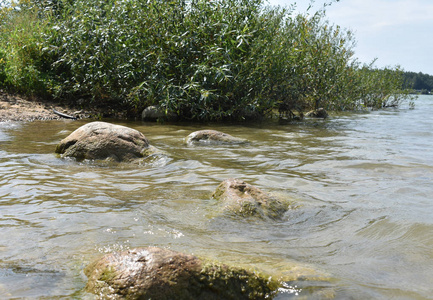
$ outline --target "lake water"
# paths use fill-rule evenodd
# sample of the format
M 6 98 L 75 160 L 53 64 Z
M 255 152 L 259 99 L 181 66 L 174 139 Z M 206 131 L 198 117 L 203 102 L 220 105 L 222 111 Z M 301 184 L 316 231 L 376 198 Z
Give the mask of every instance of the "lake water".
M 80 162 L 60 158 L 54 154 L 56 144 L 74 130 L 89 121 L 50 121 L 27 123 L 0 123 L 0 298 L 51 299 L 94 299 L 82 290 L 87 282 L 82 270 L 89 262 L 107 252 L 149 245 L 164 247 L 262 271 L 286 278 L 287 286 L 276 299 L 323 299 L 330 296 L 339 299 L 433 299 L 433 96 L 420 96 L 414 109 L 402 108 L 363 113 L 335 115 L 325 121 L 308 120 L 299 123 L 285 124 L 275 122 L 234 125 L 160 124 L 137 122 L 113 122 L 135 128 L 145 134 L 151 144 L 167 152 L 168 156 L 153 157 L 138 165 Z M 293 205 L 281 221 L 251 221 L 222 215 L 211 195 L 221 181 L 233 177 L 242 179 L 280 197 L 291 199 Z M 191 146 L 185 144 L 185 137 L 193 131 L 213 128 L 250 141 L 245 145 Z

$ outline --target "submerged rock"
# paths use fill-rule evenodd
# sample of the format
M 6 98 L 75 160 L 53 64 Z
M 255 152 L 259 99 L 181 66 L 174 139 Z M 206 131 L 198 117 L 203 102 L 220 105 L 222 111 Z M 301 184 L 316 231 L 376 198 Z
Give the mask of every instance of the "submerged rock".
M 137 130 L 123 126 L 104 122 L 92 122 L 82 126 L 73 132 L 59 143 L 56 148 L 55 152 L 60 154 L 64 157 L 74 157 L 79 160 L 88 159 L 112 159 L 116 161 L 130 161 L 134 159 L 147 156 L 155 152 L 155 148 L 150 146 L 145 136 Z
M 200 143 L 216 144 L 220 143 L 235 144 L 246 143 L 246 140 L 240 138 L 234 137 L 228 134 L 219 131 L 213 130 L 202 130 L 191 133 L 187 138 L 187 144 Z
M 321 118 L 325 119 L 329 116 L 326 110 L 322 108 L 318 108 L 318 109 L 310 111 L 305 115 L 306 117 L 317 118 Z
M 289 208 L 289 204 L 276 198 L 254 186 L 247 183 L 239 179 L 227 179 L 220 184 L 212 195 L 212 197 L 222 202 L 224 206 L 224 210 L 245 217 L 256 217 L 263 218 L 280 219 Z
M 208 262 L 194 256 L 155 247 L 149 247 L 108 254 L 88 266 L 84 271 L 89 280 L 85 288 L 89 292 L 95 294 L 101 299 L 190 299 L 271 299 L 277 291 L 279 283 L 246 270 Z

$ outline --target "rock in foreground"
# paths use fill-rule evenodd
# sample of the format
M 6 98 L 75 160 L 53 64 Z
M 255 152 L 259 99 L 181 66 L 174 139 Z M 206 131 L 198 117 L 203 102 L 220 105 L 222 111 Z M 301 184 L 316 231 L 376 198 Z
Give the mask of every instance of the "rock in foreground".
M 256 217 L 263 218 L 280 219 L 288 209 L 289 204 L 276 198 L 254 186 L 247 183 L 239 179 L 227 179 L 221 183 L 213 194 L 212 197 L 220 201 L 224 204 L 224 210 L 245 217 Z
M 191 133 L 187 138 L 187 143 L 190 144 L 198 143 L 209 144 L 216 144 L 220 143 L 229 144 L 238 144 L 247 142 L 243 139 L 234 137 L 228 134 L 219 131 L 213 130 L 201 130 Z
M 101 299 L 179 299 L 210 299 L 271 299 L 278 287 L 278 283 L 242 269 L 233 268 L 223 265 L 208 263 L 194 256 L 155 247 L 149 247 L 107 254 L 86 268 L 85 273 L 88 278 L 86 290 L 91 293 L 96 294 Z
M 137 130 L 123 126 L 104 122 L 92 122 L 82 126 L 73 132 L 59 143 L 56 148 L 55 152 L 60 154 L 64 157 L 74 157 L 79 160 L 88 159 L 113 159 L 116 161 L 129 161 L 146 156 L 151 149 L 145 136 Z

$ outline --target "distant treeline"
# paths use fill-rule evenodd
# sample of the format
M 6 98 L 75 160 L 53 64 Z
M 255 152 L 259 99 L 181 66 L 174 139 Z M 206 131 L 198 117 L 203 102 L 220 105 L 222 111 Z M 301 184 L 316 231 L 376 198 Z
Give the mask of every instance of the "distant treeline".
M 427 94 L 433 93 L 433 76 L 419 72 L 420 73 L 410 72 L 405 72 L 403 73 L 404 81 L 404 88 L 416 90 L 418 93 Z
M 256 119 L 271 115 L 278 111 L 288 117 L 303 116 L 303 112 L 311 109 L 346 110 L 373 109 L 396 105 L 408 96 L 402 91 L 403 81 L 402 72 L 397 68 L 375 69 L 372 64 L 362 66 L 354 56 L 353 48 L 355 41 L 352 33 L 328 22 L 325 15 L 325 8 L 312 15 L 296 14 L 294 6 L 285 8 L 268 6 L 265 0 L 126 0 L 16 0 L 0 8 L 0 88 L 84 106 L 90 105 L 126 111 L 133 116 L 138 116 L 143 108 L 155 104 L 168 114 L 176 114 L 180 119 L 207 121 Z

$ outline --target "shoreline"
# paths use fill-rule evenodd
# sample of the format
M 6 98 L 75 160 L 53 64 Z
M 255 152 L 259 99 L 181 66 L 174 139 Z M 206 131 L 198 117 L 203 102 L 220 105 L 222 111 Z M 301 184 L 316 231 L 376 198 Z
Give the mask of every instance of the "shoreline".
M 42 99 L 31 99 L 17 94 L 13 94 L 0 90 L 0 122 L 14 122 L 18 121 L 25 122 L 29 122 L 39 120 L 43 121 L 50 120 L 59 120 L 64 119 L 53 112 L 53 109 L 62 113 L 76 117 L 79 119 L 90 118 L 93 116 L 97 115 L 97 113 L 78 109 L 76 108 L 63 105 Z

